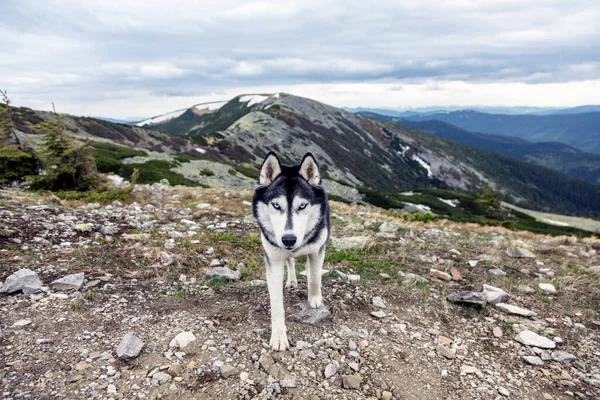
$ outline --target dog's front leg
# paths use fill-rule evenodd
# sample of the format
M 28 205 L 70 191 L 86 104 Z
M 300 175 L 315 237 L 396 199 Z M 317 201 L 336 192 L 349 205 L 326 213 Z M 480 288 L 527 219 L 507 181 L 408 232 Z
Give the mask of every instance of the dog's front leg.
M 298 286 L 295 267 L 295 259 L 292 257 L 286 260 L 287 268 L 287 278 L 285 287 L 289 290 L 296 289 Z
M 323 303 L 321 289 L 321 272 L 325 254 L 325 245 L 317 253 L 309 254 L 307 262 L 308 297 L 308 301 L 311 308 L 319 308 Z
M 267 281 L 270 299 L 271 315 L 271 334 L 270 345 L 273 350 L 280 351 L 286 350 L 289 346 L 286 330 L 284 305 L 283 300 L 283 279 L 285 264 L 285 260 L 277 261 L 270 260 L 265 257 Z

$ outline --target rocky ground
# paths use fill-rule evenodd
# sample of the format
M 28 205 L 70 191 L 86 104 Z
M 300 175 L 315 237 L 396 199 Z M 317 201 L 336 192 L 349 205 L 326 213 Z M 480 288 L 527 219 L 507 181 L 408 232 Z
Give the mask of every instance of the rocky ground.
M 77 204 L 15 190 L 0 191 L 0 306 L 0 396 L 4 399 L 30 398 L 213 399 L 292 398 L 323 399 L 600 399 L 600 280 L 600 243 L 597 239 L 549 238 L 499 229 L 439 222 L 425 225 L 395 219 L 376 208 L 332 203 L 333 236 L 325 263 L 324 298 L 332 318 L 313 326 L 292 318 L 306 297 L 305 279 L 299 274 L 300 289 L 285 293 L 290 351 L 274 352 L 269 349 L 269 311 L 260 242 L 249 206 L 251 193 L 162 186 L 137 186 L 134 204 Z

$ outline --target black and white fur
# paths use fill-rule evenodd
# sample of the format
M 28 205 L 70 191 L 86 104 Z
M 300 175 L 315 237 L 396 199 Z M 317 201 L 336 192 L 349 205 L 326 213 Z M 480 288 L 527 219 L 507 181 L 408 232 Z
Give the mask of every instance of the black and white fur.
M 297 287 L 295 268 L 295 257 L 307 255 L 306 271 L 308 283 L 308 302 L 311 308 L 319 308 L 323 303 L 321 289 L 321 272 L 325 254 L 325 246 L 330 234 L 329 210 L 326 192 L 321 185 L 321 179 L 318 166 L 312 154 L 308 153 L 304 156 L 300 165 L 291 166 L 281 165 L 276 154 L 271 151 L 263 162 L 252 203 L 254 215 L 260 227 L 261 239 L 265 254 L 266 273 L 271 307 L 271 333 L 270 346 L 275 350 L 286 350 L 289 346 L 286 329 L 283 296 L 283 278 L 285 266 L 287 265 L 287 277 L 286 288 L 292 289 Z

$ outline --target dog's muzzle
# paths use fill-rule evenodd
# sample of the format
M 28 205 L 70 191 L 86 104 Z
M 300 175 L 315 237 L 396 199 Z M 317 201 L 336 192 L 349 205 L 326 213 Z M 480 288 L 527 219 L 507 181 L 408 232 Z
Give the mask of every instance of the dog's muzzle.
M 297 240 L 297 238 L 295 235 L 291 234 L 287 234 L 282 236 L 282 243 L 286 249 L 291 249 L 295 244 Z

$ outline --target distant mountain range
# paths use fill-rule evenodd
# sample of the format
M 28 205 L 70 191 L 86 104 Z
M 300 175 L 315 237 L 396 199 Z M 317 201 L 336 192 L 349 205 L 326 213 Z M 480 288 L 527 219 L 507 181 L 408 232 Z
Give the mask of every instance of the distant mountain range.
M 578 114 L 592 112 L 600 112 L 600 105 L 586 105 L 570 108 L 553 108 L 531 107 L 467 107 L 457 106 L 443 107 L 437 106 L 418 108 L 403 110 L 383 108 L 366 108 L 360 107 L 356 108 L 344 107 L 345 110 L 356 113 L 365 112 L 372 112 L 377 114 L 398 117 L 423 116 L 428 115 L 443 114 L 458 111 L 474 111 L 482 113 L 491 114 L 520 115 L 545 115 L 568 114 Z
M 405 127 L 429 133 L 440 137 L 498 153 L 503 155 L 546 167 L 593 183 L 600 184 L 600 155 L 584 152 L 573 147 L 557 142 L 548 142 L 532 143 L 520 138 L 508 136 L 493 135 L 471 132 L 439 120 L 432 120 L 414 121 L 409 119 L 392 117 L 371 113 L 361 112 L 360 115 L 387 121 Z

